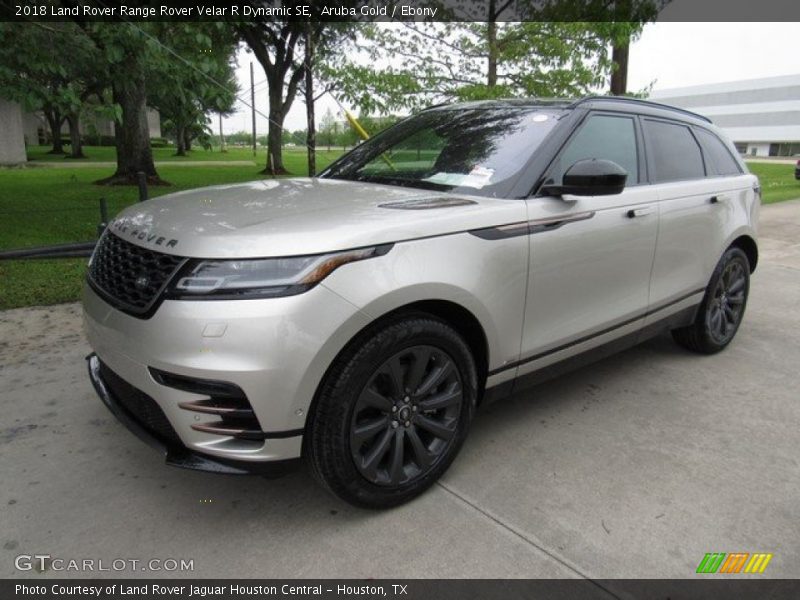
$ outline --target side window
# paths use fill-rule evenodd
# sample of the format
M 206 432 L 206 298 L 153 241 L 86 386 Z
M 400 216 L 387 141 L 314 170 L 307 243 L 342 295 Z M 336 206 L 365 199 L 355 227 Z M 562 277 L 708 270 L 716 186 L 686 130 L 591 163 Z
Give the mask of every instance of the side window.
M 698 143 L 687 126 L 659 121 L 645 120 L 644 125 L 648 151 L 650 174 L 654 183 L 694 179 L 705 177 L 703 157 Z
M 626 170 L 628 174 L 627 185 L 639 183 L 638 160 L 634 120 L 629 117 L 595 115 L 590 117 L 573 136 L 553 166 L 550 177 L 556 185 L 561 183 L 565 171 L 578 160 L 593 158 L 611 160 Z
M 699 128 L 695 128 L 695 133 L 702 147 L 706 159 L 709 175 L 726 176 L 742 174 L 739 166 L 724 143 L 714 134 L 704 129 Z

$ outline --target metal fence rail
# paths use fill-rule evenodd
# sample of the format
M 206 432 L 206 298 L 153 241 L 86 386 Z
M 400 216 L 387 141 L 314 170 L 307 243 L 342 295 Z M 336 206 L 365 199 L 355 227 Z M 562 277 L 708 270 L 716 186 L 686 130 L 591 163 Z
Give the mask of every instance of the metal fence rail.
M 0 251 L 0 260 L 52 259 L 59 258 L 81 258 L 90 256 L 96 244 L 96 241 L 71 243 L 46 246 Z
M 52 259 L 87 258 L 91 256 L 97 241 L 76 242 L 36 247 L 21 248 L 0 251 L 0 261 L 7 260 Z M 102 235 L 109 221 L 107 200 L 103 198 L 99 198 L 100 222 L 97 228 L 98 238 Z M 140 202 L 147 200 L 148 196 L 147 182 L 145 173 L 137 173 L 139 198 Z M 63 210 L 73 210 L 71 209 L 59 209 Z

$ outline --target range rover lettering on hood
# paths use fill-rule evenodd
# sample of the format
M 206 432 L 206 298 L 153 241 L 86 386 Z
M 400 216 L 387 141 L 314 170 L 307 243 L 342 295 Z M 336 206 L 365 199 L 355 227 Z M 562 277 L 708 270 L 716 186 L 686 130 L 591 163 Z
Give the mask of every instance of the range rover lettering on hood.
M 326 253 L 521 222 L 527 218 L 525 204 L 501 199 L 452 194 L 373 183 L 329 179 L 297 178 L 247 182 L 193 190 L 184 190 L 131 205 L 117 216 L 111 229 L 115 235 L 151 249 L 188 258 L 217 259 L 289 257 Z M 405 202 L 399 209 L 384 205 Z
M 171 249 L 177 245 L 179 240 L 175 239 L 169 239 L 151 231 L 135 227 L 130 227 L 122 221 L 117 221 L 111 226 L 118 234 L 127 236 L 159 246 L 163 246 Z

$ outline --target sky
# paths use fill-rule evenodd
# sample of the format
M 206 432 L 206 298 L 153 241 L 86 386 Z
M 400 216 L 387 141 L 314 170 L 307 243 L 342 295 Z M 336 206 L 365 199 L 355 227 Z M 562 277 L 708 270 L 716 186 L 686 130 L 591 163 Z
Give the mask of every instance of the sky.
M 800 33 L 800 23 L 693 23 L 663 22 L 646 25 L 640 38 L 632 44 L 630 51 L 628 85 L 630 91 L 639 91 L 654 83 L 653 90 L 800 73 L 800 61 L 795 50 Z M 249 63 L 254 62 L 254 78 L 256 85 L 256 108 L 266 115 L 268 103 L 264 72 L 252 55 L 241 49 L 238 55 L 239 67 L 237 73 L 242 96 L 249 102 L 250 92 Z M 251 130 L 251 112 L 239 102 L 239 112 L 223 120 L 223 131 L 227 133 Z M 283 125 L 291 130 L 305 129 L 305 105 L 298 99 L 294 103 Z M 316 109 L 318 122 L 328 108 L 338 116 L 340 111 L 335 101 L 327 95 L 317 102 Z M 257 133 L 262 136 L 268 130 L 268 119 L 257 114 Z

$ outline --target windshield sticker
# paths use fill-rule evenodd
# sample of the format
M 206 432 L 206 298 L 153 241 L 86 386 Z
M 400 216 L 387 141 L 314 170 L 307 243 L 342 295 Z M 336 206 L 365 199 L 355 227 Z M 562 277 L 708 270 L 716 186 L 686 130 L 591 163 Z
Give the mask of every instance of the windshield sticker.
M 464 174 L 456 173 L 451 173 L 439 172 L 423 180 L 434 183 L 451 186 L 459 186 L 462 180 L 465 176 Z
M 439 172 L 425 179 L 425 180 L 433 183 L 446 185 L 456 187 L 469 187 L 479 189 L 490 183 L 491 179 L 494 174 L 494 169 L 490 169 L 479 166 L 475 166 L 468 174 Z

